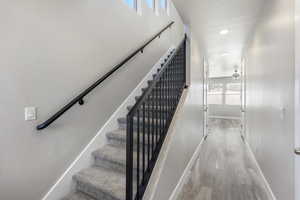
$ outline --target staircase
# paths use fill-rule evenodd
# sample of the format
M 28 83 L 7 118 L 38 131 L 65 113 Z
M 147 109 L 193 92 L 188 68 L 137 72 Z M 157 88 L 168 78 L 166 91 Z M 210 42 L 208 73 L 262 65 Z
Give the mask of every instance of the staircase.
M 76 184 L 76 192 L 73 193 L 63 198 L 63 200 L 125 200 L 126 172 L 126 117 L 118 119 L 119 128 L 117 130 L 107 133 L 106 135 L 108 142 L 104 147 L 93 152 L 92 155 L 94 159 L 94 165 L 91 167 L 83 170 L 76 174 L 75 174 L 73 178 Z M 156 108 L 153 108 L 149 107 L 149 111 L 160 111 Z M 133 106 L 128 106 L 129 111 Z M 146 87 L 142 90 L 145 91 Z
M 142 96 L 136 96 L 136 105 L 127 107 L 129 112 L 128 115 L 118 119 L 119 128 L 106 134 L 108 144 L 92 153 L 94 160 L 93 166 L 83 170 L 74 175 L 73 179 L 76 185 L 75 191 L 61 200 L 136 200 L 142 199 L 163 142 L 185 85 L 185 65 L 183 61 L 185 50 L 185 40 L 177 49 L 172 51 L 153 77 L 153 80 L 148 81 L 148 86 L 142 89 Z

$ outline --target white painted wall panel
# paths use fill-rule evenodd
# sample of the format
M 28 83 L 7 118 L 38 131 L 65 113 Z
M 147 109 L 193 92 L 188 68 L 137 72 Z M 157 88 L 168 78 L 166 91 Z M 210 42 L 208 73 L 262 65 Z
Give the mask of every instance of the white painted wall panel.
M 89 0 L 85 1 L 53 0 L 31 0 L 25 1 L 12 0 L 1 1 L 0 12 L 0 64 L 1 68 L 0 79 L 0 89 L 1 93 L 0 104 L 0 199 L 7 200 L 38 200 L 43 196 L 110 116 L 155 63 L 172 44 L 177 45 L 183 37 L 183 24 L 174 6 L 170 3 L 170 17 L 165 12 L 158 16 L 149 9 L 146 4 L 142 5 L 142 15 L 138 15 L 121 0 Z M 175 26 L 164 34 L 140 55 L 93 92 L 85 98 L 86 104 L 82 107 L 76 106 L 69 111 L 60 119 L 45 131 L 37 132 L 35 126 L 55 112 L 81 91 L 151 37 L 172 20 L 176 21 Z M 24 106 L 36 106 L 38 110 L 38 121 L 24 122 Z
M 246 61 L 247 87 L 247 112 L 246 110 L 248 140 L 262 170 L 275 195 L 278 200 L 294 200 L 294 157 L 293 153 L 294 145 L 294 1 L 280 0 L 267 0 L 253 37 L 251 41 L 245 57 Z
M 295 1 L 295 148 L 299 148 L 300 146 L 300 1 Z M 300 185 L 300 157 L 299 155 L 295 155 L 295 187 L 294 185 L 295 191 L 295 200 L 300 200 L 300 189 L 299 191 Z

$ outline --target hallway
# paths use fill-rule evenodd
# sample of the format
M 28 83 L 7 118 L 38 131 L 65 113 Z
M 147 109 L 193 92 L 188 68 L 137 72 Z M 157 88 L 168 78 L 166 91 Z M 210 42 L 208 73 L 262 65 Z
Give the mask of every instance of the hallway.
M 0 200 L 222 200 L 300 200 L 300 0 L 137 0 L 43 1 L 31 0 L 27 1 L 11 0 L 2 2 L 0 9 L 1 20 L 0 40 L 1 44 L 0 75 L 1 88 L 0 111 L 1 124 L 0 141 Z
M 240 136 L 239 122 L 235 120 L 222 120 L 212 119 L 209 121 L 208 136 L 201 148 L 200 153 L 178 197 L 177 200 L 259 200 L 268 200 L 272 198 L 267 189 L 251 155 L 247 146 L 243 142 Z

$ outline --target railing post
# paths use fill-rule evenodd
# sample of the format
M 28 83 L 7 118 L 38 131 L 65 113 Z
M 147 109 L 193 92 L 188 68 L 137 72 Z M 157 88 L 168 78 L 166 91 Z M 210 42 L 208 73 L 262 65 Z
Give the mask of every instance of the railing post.
M 186 74 L 187 66 L 186 68 L 187 64 L 186 56 L 187 50 L 186 51 L 187 45 L 186 46 L 187 41 L 187 36 L 185 33 L 184 44 L 183 46 L 184 50 L 184 54 L 183 58 L 184 56 L 184 62 L 183 60 L 184 66 L 184 82 L 185 86 L 183 87 L 188 88 L 187 81 L 186 82 L 187 76 L 186 78 L 187 72 Z
M 126 200 L 133 200 L 133 116 L 129 115 L 127 115 L 127 125 L 126 144 Z

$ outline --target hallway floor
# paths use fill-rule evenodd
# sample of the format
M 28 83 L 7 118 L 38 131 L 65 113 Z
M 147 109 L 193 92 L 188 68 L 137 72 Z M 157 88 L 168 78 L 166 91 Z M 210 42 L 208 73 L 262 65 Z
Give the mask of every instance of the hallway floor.
M 240 135 L 240 128 L 238 121 L 230 120 L 218 120 L 214 119 L 209 121 L 209 126 L 208 131 L 209 135 L 201 147 L 200 154 L 193 167 L 177 199 L 178 200 L 268 200 L 272 198 L 267 189 L 251 155 L 247 147 L 243 142 Z

